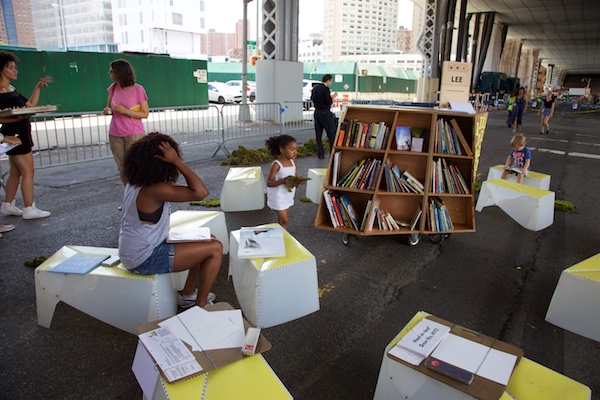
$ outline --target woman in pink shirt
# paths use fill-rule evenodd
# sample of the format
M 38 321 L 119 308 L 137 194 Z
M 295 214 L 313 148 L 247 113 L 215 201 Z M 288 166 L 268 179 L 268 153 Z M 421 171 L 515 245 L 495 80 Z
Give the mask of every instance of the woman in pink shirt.
M 127 183 L 123 171 L 123 162 L 127 149 L 144 135 L 144 127 L 141 119 L 148 117 L 149 113 L 148 98 L 144 88 L 135 82 L 135 74 L 131 65 L 128 61 L 121 59 L 110 62 L 109 76 L 113 82 L 107 89 L 108 93 L 107 107 L 103 110 L 105 115 L 113 114 L 109 129 L 110 147 L 117 165 L 123 185 Z

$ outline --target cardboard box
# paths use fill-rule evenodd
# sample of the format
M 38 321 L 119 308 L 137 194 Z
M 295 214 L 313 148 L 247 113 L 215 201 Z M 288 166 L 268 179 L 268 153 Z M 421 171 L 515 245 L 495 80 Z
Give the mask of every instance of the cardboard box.
M 496 400 L 500 398 L 504 392 L 506 386 L 500 384 L 476 375 L 472 383 L 468 385 L 426 368 L 423 362 L 416 367 L 400 359 L 388 354 L 388 357 L 402 364 L 403 366 L 408 367 L 443 383 L 471 396 L 481 400 Z M 427 316 L 426 318 L 451 327 L 450 333 L 470 340 L 483 345 L 517 356 L 516 367 L 523 355 L 523 350 L 517 347 L 482 334 L 470 330 L 458 325 L 434 316 Z
M 202 373 L 208 372 L 215 369 L 245 358 L 241 348 L 233 348 L 213 350 L 208 350 L 203 352 L 197 351 L 192 351 L 192 353 L 203 369 Z M 271 343 L 261 334 L 258 341 L 255 354 L 266 352 L 272 348 Z M 225 302 L 221 302 L 211 306 L 207 306 L 206 310 L 210 311 L 233 310 L 234 308 L 229 304 Z M 158 328 L 158 323 L 165 319 L 140 325 L 137 329 L 139 334 Z M 244 318 L 243 318 L 245 332 L 252 325 Z M 184 343 L 190 350 L 191 351 L 191 347 Z

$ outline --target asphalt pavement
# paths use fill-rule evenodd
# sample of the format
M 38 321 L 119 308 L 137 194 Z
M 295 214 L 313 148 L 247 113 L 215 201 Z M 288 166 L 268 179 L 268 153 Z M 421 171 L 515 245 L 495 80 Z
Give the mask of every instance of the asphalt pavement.
M 562 270 L 600 252 L 598 198 L 600 194 L 600 113 L 566 114 L 552 118 L 550 135 L 539 135 L 539 116 L 530 110 L 525 116 L 523 131 L 533 152 L 532 170 L 552 175 L 551 190 L 556 191 L 556 198 L 574 203 L 577 208 L 569 212 L 556 211 L 554 225 L 540 232 L 528 232 L 495 206 L 476 214 L 476 233 L 455 234 L 436 245 L 425 236 L 416 247 L 406 245 L 406 236 L 350 237 L 349 245 L 343 245 L 341 234 L 313 228 L 317 205 L 299 201 L 305 190 L 300 187 L 290 217 L 289 230 L 317 259 L 321 310 L 306 317 L 261 331 L 274 347 L 263 355 L 295 399 L 369 399 L 373 396 L 385 346 L 418 310 L 424 311 L 523 348 L 525 356 L 592 388 L 594 400 L 600 392 L 600 344 L 547 323 L 543 318 Z M 37 325 L 33 269 L 23 266 L 25 260 L 51 255 L 66 244 L 108 247 L 117 247 L 122 189 L 113 159 L 36 170 L 36 204 L 53 212 L 50 218 L 26 221 L 16 217 L 0 216 L 0 223 L 12 223 L 18 227 L 0 239 L 0 399 L 139 399 L 142 395 L 131 369 L 137 338 L 59 303 L 50 330 Z M 479 165 L 480 181 L 485 179 L 489 166 L 503 163 L 510 150 L 511 131 L 504 125 L 505 111 L 491 111 Z M 218 165 L 225 158 L 222 151 L 212 158 L 214 145 L 184 147 L 184 158 L 205 181 L 212 197 L 219 196 L 228 167 Z M 275 213 L 266 208 L 262 211 L 226 213 L 228 230 L 276 221 Z M 231 281 L 227 279 L 228 258 L 224 256 L 222 268 L 213 289 L 219 300 L 239 307 Z M 326 167 L 329 161 L 311 157 L 298 159 L 299 174 L 306 175 L 309 167 Z M 265 137 L 227 144 L 230 150 L 241 144 L 250 148 L 263 146 Z M 314 136 L 312 131 L 292 132 L 301 144 Z M 173 209 L 206 209 L 185 204 L 173 205 Z

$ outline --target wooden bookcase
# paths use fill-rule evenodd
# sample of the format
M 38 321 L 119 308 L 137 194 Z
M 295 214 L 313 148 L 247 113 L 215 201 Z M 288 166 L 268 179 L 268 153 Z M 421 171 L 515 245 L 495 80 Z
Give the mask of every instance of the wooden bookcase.
M 420 206 L 422 215 L 414 229 L 402 227 L 398 230 L 379 229 L 376 221 L 372 229 L 363 231 L 345 227 L 334 227 L 327 202 L 322 200 L 319 205 L 315 221 L 316 228 L 329 230 L 354 235 L 442 234 L 475 231 L 474 202 L 474 184 L 478 158 L 488 113 L 468 114 L 429 108 L 401 107 L 353 106 L 347 107 L 342 111 L 323 189 L 333 191 L 339 194 L 346 194 L 356 211 L 359 221 L 363 218 L 368 202 L 379 200 L 379 209 L 389 212 L 395 220 L 411 221 Z M 407 170 L 424 185 L 423 193 L 392 192 L 387 190 L 386 179 L 382 169 L 372 190 L 336 186 L 332 185 L 334 170 L 334 153 L 339 152 L 337 177 L 339 181 L 363 158 L 375 158 L 385 164 L 388 160 L 399 167 L 401 171 Z M 351 120 L 359 121 L 364 124 L 385 123 L 390 130 L 382 149 L 374 149 L 342 145 L 338 146 L 341 126 L 348 125 Z M 454 119 L 474 155 L 457 155 L 436 153 L 435 143 L 437 139 L 436 128 L 439 118 L 449 123 Z M 438 193 L 433 185 L 434 161 L 439 159 L 454 166 L 459 170 L 468 188 L 468 194 Z M 396 135 L 396 126 L 427 129 L 428 133 L 424 139 L 422 152 L 406 150 L 397 150 Z M 430 201 L 434 198 L 445 205 L 453 225 L 453 229 L 437 230 L 431 228 L 428 222 Z

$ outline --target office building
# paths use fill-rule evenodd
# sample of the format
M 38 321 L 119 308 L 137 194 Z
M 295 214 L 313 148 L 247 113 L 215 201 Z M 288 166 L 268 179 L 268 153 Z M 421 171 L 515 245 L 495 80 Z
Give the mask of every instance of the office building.
M 396 49 L 396 33 L 398 25 L 398 0 L 325 0 L 324 23 L 323 61 L 339 61 L 341 56 L 368 54 L 380 54 L 392 52 Z
M 33 21 L 30 4 L 29 0 L 0 0 L 0 42 L 11 46 L 30 47 L 35 48 L 36 42 L 35 38 Z
M 202 50 L 202 38 L 201 34 L 206 32 L 205 9 L 205 0 L 193 1 L 181 1 L 169 0 L 165 1 L 151 0 L 112 0 L 112 16 L 115 41 L 120 52 L 127 51 L 167 54 L 173 57 L 184 58 L 200 58 L 204 56 Z
M 118 50 L 114 40 L 111 3 L 104 0 L 30 0 L 35 28 L 36 47 L 41 50 L 68 50 L 102 52 L 114 52 Z
M 402 26 L 400 26 L 397 31 L 396 48 L 399 51 L 403 53 L 411 53 L 412 37 L 412 31 Z

